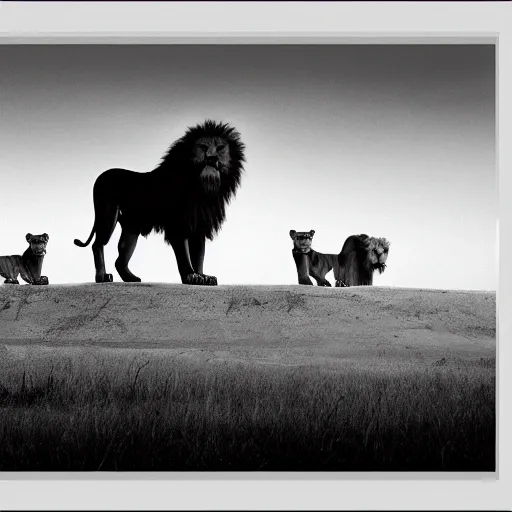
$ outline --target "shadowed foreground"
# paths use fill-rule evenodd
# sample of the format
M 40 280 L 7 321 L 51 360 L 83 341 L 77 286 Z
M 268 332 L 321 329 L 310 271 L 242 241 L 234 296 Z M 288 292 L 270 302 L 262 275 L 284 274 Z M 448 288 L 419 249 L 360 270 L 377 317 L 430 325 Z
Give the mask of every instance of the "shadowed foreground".
M 0 286 L 0 470 L 12 470 L 168 470 L 355 470 L 494 471 L 495 457 L 495 295 L 491 293 L 371 288 L 255 287 L 196 288 L 176 285 L 117 284 L 35 287 Z

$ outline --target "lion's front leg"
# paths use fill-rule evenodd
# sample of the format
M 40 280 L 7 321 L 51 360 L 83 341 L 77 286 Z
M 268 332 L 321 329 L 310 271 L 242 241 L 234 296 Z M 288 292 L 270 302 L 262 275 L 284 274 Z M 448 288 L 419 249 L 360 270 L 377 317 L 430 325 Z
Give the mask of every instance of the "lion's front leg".
M 296 264 L 297 271 L 298 277 L 298 283 L 301 285 L 309 285 L 313 286 L 313 282 L 311 280 L 309 276 L 309 262 L 308 255 L 300 252 L 292 251 L 293 257 Z
M 178 268 L 183 284 L 209 286 L 213 286 L 217 284 L 217 279 L 213 276 L 208 276 L 198 272 L 192 265 L 189 245 L 189 241 L 186 239 L 174 239 L 170 241 L 176 257 Z M 194 257 L 201 257 L 201 244 L 199 244 L 199 250 L 194 246 Z M 202 249 L 202 258 L 204 258 L 204 246 Z
M 205 247 L 206 237 L 201 235 L 197 235 L 188 239 L 188 244 L 191 264 L 196 273 L 202 277 L 205 285 L 216 286 L 217 284 L 217 277 L 204 274 L 203 270 L 203 266 L 205 251 Z

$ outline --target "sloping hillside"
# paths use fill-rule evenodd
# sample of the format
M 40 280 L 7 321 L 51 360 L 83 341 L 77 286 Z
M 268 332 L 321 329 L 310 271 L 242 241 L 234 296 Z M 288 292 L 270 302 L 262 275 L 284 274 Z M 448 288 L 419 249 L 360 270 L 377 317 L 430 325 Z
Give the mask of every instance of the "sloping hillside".
M 392 369 L 421 364 L 440 364 L 495 356 L 495 293 L 383 288 L 376 287 L 328 288 L 297 286 L 240 286 L 194 287 L 170 284 L 134 284 L 112 283 L 101 285 L 0 286 L 0 346 L 21 356 L 34 345 L 67 351 L 86 346 L 108 349 L 167 350 L 179 356 L 203 362 L 226 361 L 284 365 L 321 365 L 325 367 L 344 365 Z

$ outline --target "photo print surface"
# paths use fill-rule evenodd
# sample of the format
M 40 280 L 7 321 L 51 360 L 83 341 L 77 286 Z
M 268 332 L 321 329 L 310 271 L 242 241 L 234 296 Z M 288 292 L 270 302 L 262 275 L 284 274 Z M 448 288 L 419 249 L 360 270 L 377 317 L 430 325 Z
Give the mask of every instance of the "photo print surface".
M 2 158 L 0 329 L 0 403 L 11 411 L 2 417 L 4 440 L 0 445 L 1 471 L 246 471 L 495 471 L 495 407 L 497 232 L 495 45 L 308 45 L 0 45 L 0 151 Z

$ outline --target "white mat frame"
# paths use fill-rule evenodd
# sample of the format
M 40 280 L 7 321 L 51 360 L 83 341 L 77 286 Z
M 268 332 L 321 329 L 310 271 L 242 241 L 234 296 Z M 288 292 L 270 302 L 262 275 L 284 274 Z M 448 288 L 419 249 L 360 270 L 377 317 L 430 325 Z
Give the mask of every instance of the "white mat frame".
M 499 176 L 499 255 L 502 262 L 511 248 L 512 212 L 512 7 L 509 2 L 244 2 L 0 2 L 0 44 L 110 44 L 251 43 L 314 43 L 364 44 L 415 43 L 419 44 L 448 43 L 458 44 L 497 42 L 498 91 L 497 141 Z M 512 503 L 512 473 L 510 461 L 512 424 L 510 414 L 511 310 L 511 266 L 500 265 L 498 293 L 498 346 L 499 430 L 498 473 L 485 475 L 390 473 L 386 474 L 314 473 L 291 474 L 275 473 L 242 474 L 216 473 L 88 473 L 0 473 L 0 509 L 147 509 L 225 509 L 297 509 L 408 510 L 423 509 L 510 510 Z

